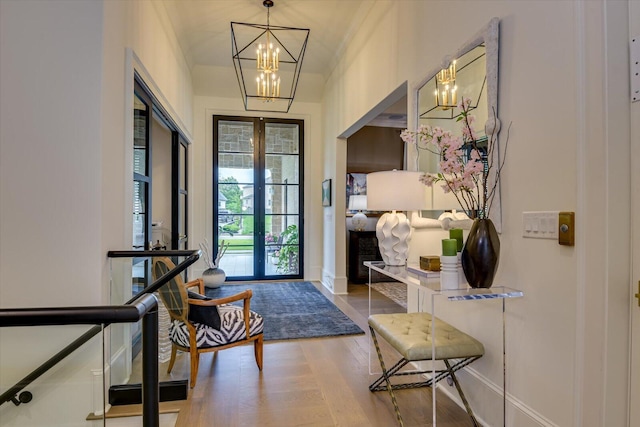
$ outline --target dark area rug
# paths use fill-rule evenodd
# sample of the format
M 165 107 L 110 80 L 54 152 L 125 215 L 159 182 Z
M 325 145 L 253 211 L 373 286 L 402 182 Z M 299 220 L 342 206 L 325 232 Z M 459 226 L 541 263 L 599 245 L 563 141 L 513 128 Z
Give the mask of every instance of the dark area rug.
M 252 310 L 262 315 L 265 321 L 264 334 L 264 340 L 280 340 L 363 334 L 363 330 L 331 302 L 310 282 L 280 282 L 269 283 L 230 285 L 223 285 L 215 289 L 206 289 L 206 295 L 215 298 L 232 295 L 250 288 L 253 292 L 250 306 Z

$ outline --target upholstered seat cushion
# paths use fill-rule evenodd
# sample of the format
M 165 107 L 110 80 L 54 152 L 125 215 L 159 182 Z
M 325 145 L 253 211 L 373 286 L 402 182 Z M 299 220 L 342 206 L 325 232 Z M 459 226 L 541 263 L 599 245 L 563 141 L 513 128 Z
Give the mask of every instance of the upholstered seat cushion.
M 193 323 L 196 328 L 196 340 L 198 348 L 209 348 L 223 345 L 241 340 L 246 338 L 246 334 L 242 307 L 229 304 L 225 304 L 217 306 L 221 321 L 221 329 L 215 329 L 209 326 L 199 323 Z M 170 326 L 169 333 L 170 340 L 176 344 L 188 348 L 189 346 L 189 333 L 186 325 L 182 322 L 178 320 L 173 320 Z M 250 336 L 254 336 L 263 332 L 264 323 L 262 316 L 250 310 Z
M 390 344 L 408 361 L 431 360 L 438 360 L 454 358 L 463 358 L 475 356 L 480 356 L 484 354 L 484 347 L 479 341 L 455 328 L 449 324 L 437 318 L 435 322 L 435 358 L 432 358 L 432 316 L 428 313 L 398 313 L 396 314 L 379 314 L 370 316 L 368 322 L 377 334 L 381 336 Z

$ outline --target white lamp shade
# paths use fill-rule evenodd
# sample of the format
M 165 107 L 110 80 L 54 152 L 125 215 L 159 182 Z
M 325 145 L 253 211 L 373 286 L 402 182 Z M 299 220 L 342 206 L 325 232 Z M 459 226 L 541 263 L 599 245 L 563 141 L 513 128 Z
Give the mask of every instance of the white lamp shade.
M 394 170 L 390 171 L 375 172 L 367 175 L 367 206 L 369 210 L 387 211 L 391 210 L 404 211 L 408 211 L 425 209 L 426 203 L 426 198 L 425 185 L 421 183 L 419 179 L 423 172 L 411 171 L 403 171 Z
M 352 195 L 349 199 L 348 210 L 355 211 L 367 210 L 367 196 L 365 195 Z

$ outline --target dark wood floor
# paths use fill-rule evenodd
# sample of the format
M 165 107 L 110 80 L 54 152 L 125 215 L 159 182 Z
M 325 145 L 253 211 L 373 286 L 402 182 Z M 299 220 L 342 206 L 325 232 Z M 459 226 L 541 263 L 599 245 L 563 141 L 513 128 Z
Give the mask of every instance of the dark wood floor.
M 368 289 L 366 285 L 349 285 L 349 295 L 339 296 L 332 295 L 319 284 L 315 285 L 368 334 L 353 336 L 265 342 L 263 372 L 257 370 L 252 345 L 225 350 L 216 355 L 210 353 L 201 355 L 197 384 L 183 404 L 176 427 L 331 426 L 373 426 L 386 427 L 398 425 L 388 392 L 369 393 L 368 386 L 378 375 L 369 375 L 369 342 L 367 321 L 368 309 Z M 396 392 L 405 426 L 423 426 L 432 424 L 431 389 L 423 388 Z M 460 427 L 472 425 L 467 414 L 445 396 L 438 394 L 438 426 Z M 372 294 L 372 313 L 403 312 L 403 308 L 374 290 Z M 172 374 L 173 378 L 186 378 L 188 373 L 188 355 L 181 354 Z M 380 371 L 373 346 L 371 360 L 374 372 Z

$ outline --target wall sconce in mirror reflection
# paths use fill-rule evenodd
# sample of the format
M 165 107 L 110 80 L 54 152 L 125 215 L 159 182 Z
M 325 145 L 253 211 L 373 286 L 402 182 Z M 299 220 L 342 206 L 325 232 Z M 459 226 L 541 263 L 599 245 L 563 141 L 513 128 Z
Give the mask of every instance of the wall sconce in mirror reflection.
M 351 195 L 349 198 L 348 211 L 358 211 L 352 217 L 352 224 L 356 232 L 357 231 L 364 231 L 367 223 L 367 216 L 363 212 L 363 210 L 367 210 L 367 195 Z

